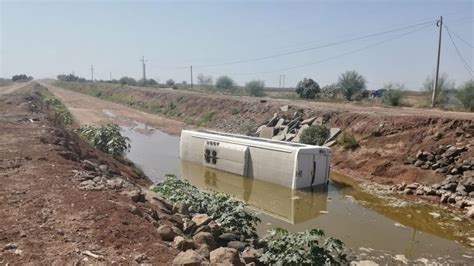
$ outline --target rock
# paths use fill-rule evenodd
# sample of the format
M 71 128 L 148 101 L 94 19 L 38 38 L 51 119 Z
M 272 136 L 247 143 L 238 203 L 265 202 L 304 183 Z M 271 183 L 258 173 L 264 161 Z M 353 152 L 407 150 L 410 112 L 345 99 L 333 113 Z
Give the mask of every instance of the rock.
M 174 265 L 180 265 L 195 266 L 199 266 L 207 262 L 206 258 L 197 252 L 193 250 L 190 249 L 183 252 L 180 252 L 175 258 L 172 263 Z
M 13 243 L 8 243 L 4 246 L 4 250 L 8 250 L 17 249 L 18 245 L 17 247 L 17 244 L 12 242 Z
M 119 189 L 123 187 L 124 181 L 123 179 L 119 178 L 111 178 L 113 179 L 108 179 L 106 182 L 106 186 L 111 189 Z M 144 203 L 144 199 L 143 197 L 143 201 Z
M 405 164 L 414 164 L 416 161 L 416 159 L 412 157 L 408 157 L 405 161 Z
M 106 165 L 99 165 L 98 168 L 101 172 L 106 173 L 109 171 L 108 166 Z
M 462 199 L 458 200 L 457 200 L 455 204 L 455 206 L 461 209 L 462 209 L 467 206 L 466 202 Z
M 211 218 L 206 214 L 195 214 L 197 215 L 193 216 L 192 221 L 195 222 L 198 227 L 203 225 L 207 225 L 211 220 Z
M 218 236 L 220 233 L 220 225 L 216 222 L 212 220 L 207 226 L 210 228 L 210 232 L 215 236 Z
M 273 127 L 276 123 L 278 120 L 278 113 L 274 113 L 273 116 L 266 125 L 268 127 Z
M 177 235 L 174 231 L 171 226 L 167 225 L 160 225 L 162 226 L 158 227 L 157 231 L 160 236 L 162 240 L 167 241 L 173 241 L 176 235 Z
M 466 191 L 466 187 L 463 185 L 462 184 L 458 184 L 458 186 L 456 188 L 456 193 L 458 193 L 458 194 L 463 196 L 467 196 L 468 193 Z
M 273 141 L 274 140 L 282 141 L 285 140 L 286 135 L 288 132 L 288 127 L 285 126 L 276 136 L 272 137 Z
M 424 165 L 424 161 L 420 160 L 417 160 L 414 164 L 414 166 L 418 167 L 422 167 L 420 166 Z
M 336 138 L 337 136 L 341 131 L 341 129 L 339 128 L 330 128 L 330 134 L 327 140 L 325 141 L 328 142 Z
M 403 194 L 410 195 L 412 195 L 414 193 L 413 190 L 406 188 L 403 192 Z
M 140 264 L 148 259 L 149 258 L 145 255 L 147 254 L 140 254 L 136 256 L 135 256 L 134 260 L 138 263 Z
M 300 129 L 298 131 L 296 135 L 293 139 L 292 142 L 294 142 L 299 143 L 300 139 L 300 137 L 302 133 L 305 129 L 309 127 L 308 125 L 302 125 Z
M 94 171 L 98 168 L 98 164 L 92 162 L 88 160 L 84 160 L 83 163 L 83 168 L 88 171 Z
M 280 118 L 277 123 L 276 122 L 275 128 L 278 129 L 282 127 L 285 121 L 285 119 L 281 118 Z
M 173 207 L 173 211 L 181 214 L 188 215 L 189 215 L 189 205 L 183 202 L 177 202 Z
M 284 105 L 280 107 L 280 110 L 283 112 L 287 112 L 289 108 L 289 106 L 288 105 Z
M 144 193 L 140 190 L 136 190 L 131 192 L 130 197 L 133 202 L 145 202 L 145 197 Z
M 439 218 L 441 215 L 440 214 L 435 212 L 430 212 L 432 213 L 428 213 L 432 216 L 434 217 L 432 218 Z
M 465 191 L 468 193 L 470 193 L 474 191 L 474 177 L 471 176 L 471 177 L 465 179 L 462 183 L 465 188 Z
M 197 229 L 197 226 L 195 222 L 190 220 L 190 221 L 185 222 L 183 225 L 183 230 L 185 234 L 189 234 L 193 232 Z
M 248 247 L 243 251 L 241 256 L 244 261 L 247 265 L 249 263 L 256 262 L 257 260 L 258 255 L 259 257 L 259 252 L 253 248 L 249 247 Z
M 415 190 L 420 186 L 418 183 L 411 183 L 413 184 L 408 184 L 406 187 L 406 189 Z
M 243 264 L 240 260 L 239 256 L 238 251 L 232 248 L 228 248 L 222 247 L 215 250 L 210 253 L 210 261 L 211 265 L 243 265 Z
M 202 244 L 197 250 L 198 252 L 206 258 L 209 259 L 210 255 L 211 249 L 208 245 L 204 244 Z
M 248 245 L 247 243 L 239 241 L 231 241 L 227 243 L 227 247 L 235 249 L 239 251 L 243 251 Z
M 216 243 L 212 234 L 208 232 L 202 232 L 195 234 L 193 237 L 194 243 L 198 246 L 205 244 L 209 246 L 211 249 L 212 250 L 216 248 L 217 247 Z
M 430 187 L 425 186 L 424 188 L 423 186 L 423 190 L 426 195 L 428 195 L 432 196 L 436 195 L 436 191 Z
M 303 125 L 307 124 L 310 125 L 315 121 L 317 117 L 313 117 L 303 120 L 301 124 Z
M 79 156 L 77 154 L 70 151 L 62 151 L 58 153 L 59 155 L 68 160 L 75 161 L 79 161 Z
M 447 203 L 449 196 L 445 195 L 447 194 L 442 194 L 440 200 L 441 203 Z
M 195 234 L 202 232 L 208 232 L 210 233 L 211 231 L 210 227 L 208 225 L 204 225 L 199 227 L 195 230 Z
M 173 241 L 173 247 L 182 251 L 185 251 L 189 249 L 194 249 L 195 246 L 193 241 L 191 240 L 186 239 L 183 237 L 178 235 L 178 236 L 175 237 Z
M 419 160 L 423 161 L 425 160 L 425 156 L 423 152 L 424 151 L 419 150 L 416 155 L 416 158 Z
M 466 216 L 468 218 L 474 219 L 474 206 L 470 206 L 467 211 Z
M 441 189 L 446 190 L 452 192 L 456 191 L 457 185 L 457 183 L 448 183 L 444 185 L 441 188 Z
M 225 233 L 221 234 L 218 238 L 223 241 L 227 243 L 228 242 L 232 241 L 236 241 L 240 239 L 241 238 L 237 235 L 232 233 Z
M 271 139 L 273 137 L 274 133 L 274 128 L 272 127 L 264 127 L 261 131 L 259 135 L 260 139 L 261 138 Z
M 80 184 L 81 187 L 90 187 L 95 185 L 95 182 L 92 180 L 84 180 L 86 181 L 82 181 Z

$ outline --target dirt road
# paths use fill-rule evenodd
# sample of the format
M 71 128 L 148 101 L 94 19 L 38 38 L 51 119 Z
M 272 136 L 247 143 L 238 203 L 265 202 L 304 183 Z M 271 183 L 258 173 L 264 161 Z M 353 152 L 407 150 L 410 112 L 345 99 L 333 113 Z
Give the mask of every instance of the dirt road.
M 100 125 L 106 123 L 117 123 L 123 125 L 125 125 L 135 121 L 145 124 L 150 125 L 170 134 L 179 135 L 182 128 L 191 127 L 180 121 L 169 119 L 134 109 L 118 104 L 102 100 L 69 90 L 64 89 L 45 83 L 41 84 L 46 87 L 62 101 L 66 105 L 73 116 L 75 121 L 81 125 L 90 124 Z
M 30 84 L 32 82 L 25 83 L 21 82 L 19 83 L 14 83 L 13 85 L 2 87 L 0 87 L 0 95 L 8 94 L 13 92 Z

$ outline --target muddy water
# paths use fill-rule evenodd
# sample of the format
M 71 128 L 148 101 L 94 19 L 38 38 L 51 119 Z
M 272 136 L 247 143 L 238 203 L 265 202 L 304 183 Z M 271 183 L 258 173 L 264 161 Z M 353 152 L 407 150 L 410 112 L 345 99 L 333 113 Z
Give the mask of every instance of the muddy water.
M 141 124 L 123 127 L 123 133 L 131 139 L 132 148 L 127 157 L 140 165 L 147 175 L 157 182 L 163 179 L 165 174 L 174 174 L 182 177 L 202 190 L 226 192 L 249 204 L 258 212 L 262 222 L 258 227 L 259 233 L 264 234 L 269 228 L 282 227 L 292 231 L 300 231 L 313 228 L 321 228 L 330 236 L 341 239 L 348 247 L 370 252 L 373 248 L 379 255 L 390 254 L 402 254 L 409 258 L 445 259 L 450 258 L 459 261 L 468 261 L 474 257 L 473 249 L 468 246 L 472 244 L 474 233 L 470 222 L 460 221 L 451 214 L 421 203 L 407 203 L 396 198 L 376 196 L 363 190 L 352 180 L 336 173 L 331 173 L 331 181 L 328 186 L 304 190 L 294 191 L 288 188 L 250 178 L 246 178 L 185 162 L 179 161 L 179 138 L 172 136 Z

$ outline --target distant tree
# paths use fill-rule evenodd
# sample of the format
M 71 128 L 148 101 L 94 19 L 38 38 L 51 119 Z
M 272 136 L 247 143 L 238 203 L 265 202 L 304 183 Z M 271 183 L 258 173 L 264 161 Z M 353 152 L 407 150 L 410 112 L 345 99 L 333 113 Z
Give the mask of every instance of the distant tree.
M 457 93 L 457 95 L 458 99 L 462 102 L 463 106 L 468 110 L 472 112 L 474 111 L 474 80 L 470 80 L 463 84 Z
M 183 80 L 182 83 L 182 85 L 187 85 L 187 81 Z
M 353 96 L 359 93 L 363 96 L 367 95 L 367 98 L 369 93 L 363 93 L 366 89 L 366 79 L 361 75 L 356 72 L 357 71 L 351 70 L 353 71 L 347 71 L 341 74 L 339 78 L 337 86 L 341 89 L 341 91 L 346 99 L 349 100 L 353 100 Z
M 125 77 L 127 76 L 120 78 L 119 83 L 123 85 L 128 85 L 133 86 L 137 85 L 137 81 L 134 79 L 130 77 Z
M 336 98 L 340 93 L 341 91 L 336 84 L 330 84 L 321 88 L 321 96 L 325 98 L 332 99 Z
M 248 93 L 252 96 L 260 97 L 265 95 L 264 90 L 265 85 L 264 81 L 260 80 L 253 80 L 249 82 L 247 82 L 245 86 Z
M 304 78 L 303 80 L 298 82 L 296 89 L 296 93 L 302 98 L 309 99 L 313 99 L 320 94 L 321 91 L 318 83 L 311 79 Z
M 435 97 L 435 106 L 443 105 L 445 102 L 446 93 L 450 90 L 454 90 L 455 86 L 455 85 L 454 81 L 450 80 L 448 80 L 448 76 L 446 73 L 442 73 L 438 78 L 438 84 Z M 431 102 L 433 90 L 434 81 L 434 77 L 432 76 L 428 76 L 423 84 L 423 90 L 424 90 L 429 93 L 428 94 L 428 98 L 429 102 Z
M 216 88 L 220 90 L 227 91 L 231 91 L 231 92 L 235 91 L 235 87 L 236 85 L 233 79 L 228 76 L 221 76 L 217 78 L 216 83 Z
M 34 79 L 32 78 L 34 77 L 28 76 L 25 74 L 18 74 L 20 75 L 16 75 L 12 76 L 12 81 L 26 81 Z
M 404 85 L 396 83 L 390 83 L 385 85 L 384 86 L 383 90 L 385 90 L 382 97 L 382 102 L 388 105 L 396 106 L 400 106 L 403 95 Z
M 213 79 L 211 75 L 207 76 L 201 73 L 197 76 L 198 84 L 201 85 L 212 85 L 213 83 Z
M 70 82 L 74 82 L 78 81 L 80 82 L 84 82 L 87 81 L 83 78 L 81 78 L 72 74 L 64 75 L 66 74 L 61 74 L 57 76 L 57 80 L 61 81 Z
M 166 82 L 167 87 L 173 87 L 171 86 L 175 85 L 175 81 L 172 79 L 168 79 Z

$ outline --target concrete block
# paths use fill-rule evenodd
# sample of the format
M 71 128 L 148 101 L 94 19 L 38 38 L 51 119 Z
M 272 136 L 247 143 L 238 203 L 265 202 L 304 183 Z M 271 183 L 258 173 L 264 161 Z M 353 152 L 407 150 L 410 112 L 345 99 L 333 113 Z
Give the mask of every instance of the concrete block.
M 269 127 L 265 126 L 260 132 L 260 133 L 259 137 L 263 138 L 272 139 L 274 133 L 274 129 L 273 127 Z

